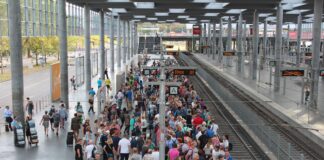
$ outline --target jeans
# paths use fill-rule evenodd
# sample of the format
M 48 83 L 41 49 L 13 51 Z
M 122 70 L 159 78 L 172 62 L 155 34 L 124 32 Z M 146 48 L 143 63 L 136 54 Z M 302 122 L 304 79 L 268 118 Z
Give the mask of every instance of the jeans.
M 129 154 L 121 153 L 120 156 L 120 160 L 128 160 L 129 156 Z
M 94 110 L 93 106 L 89 106 L 91 107 L 89 108 L 88 112 L 92 111 L 94 114 Z

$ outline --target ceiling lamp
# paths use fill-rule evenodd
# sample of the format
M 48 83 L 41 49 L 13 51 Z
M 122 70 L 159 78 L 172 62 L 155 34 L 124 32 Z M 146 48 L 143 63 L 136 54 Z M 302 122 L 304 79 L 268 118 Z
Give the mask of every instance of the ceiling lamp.
M 229 3 L 221 3 L 211 2 L 213 3 L 208 3 L 205 7 L 205 9 L 224 9 L 222 8 L 228 4 Z
M 184 13 L 185 12 L 185 8 L 170 8 L 169 11 L 171 13 Z
M 136 7 L 136 8 L 143 9 L 152 9 L 156 6 L 154 6 L 154 2 L 134 2 L 134 3 Z

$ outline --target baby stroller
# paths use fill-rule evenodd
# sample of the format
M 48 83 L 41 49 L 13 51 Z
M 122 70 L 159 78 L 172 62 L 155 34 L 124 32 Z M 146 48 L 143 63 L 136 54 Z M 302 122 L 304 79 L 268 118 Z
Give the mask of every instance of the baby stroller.
M 38 140 L 37 131 L 35 125 L 35 121 L 31 120 L 29 121 L 28 122 L 28 123 L 30 131 L 30 143 L 32 144 L 36 144 L 37 147 L 39 141 Z
M 14 129 L 14 142 L 15 146 L 20 147 L 24 147 L 26 143 L 25 140 L 25 136 L 23 128 L 21 124 L 17 125 Z

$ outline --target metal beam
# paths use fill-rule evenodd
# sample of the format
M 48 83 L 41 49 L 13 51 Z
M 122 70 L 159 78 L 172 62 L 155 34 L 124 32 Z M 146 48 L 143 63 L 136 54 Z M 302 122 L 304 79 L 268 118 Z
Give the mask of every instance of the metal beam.
M 259 15 L 257 10 L 255 10 L 254 15 L 253 32 L 253 48 L 252 61 L 252 65 L 249 67 L 252 67 L 252 79 L 255 80 L 256 80 L 257 74 L 257 64 L 258 50 L 259 34 L 258 35 L 259 31 Z
M 301 52 L 301 40 L 302 24 L 302 18 L 301 13 L 299 13 L 298 18 L 297 34 L 297 47 L 296 64 L 298 68 L 300 66 Z
M 118 15 L 117 20 L 117 69 L 120 70 L 121 66 L 121 32 L 120 34 L 121 30 L 120 22 L 120 18 Z
M 89 6 L 85 5 L 84 8 L 84 21 L 85 33 L 84 31 L 85 39 L 85 79 L 86 93 L 90 90 L 91 86 L 91 76 L 92 78 L 91 71 L 91 67 L 90 52 L 91 48 L 90 35 L 90 10 Z
M 238 25 L 238 32 L 237 30 L 238 37 L 237 35 L 238 39 L 236 40 L 237 44 L 237 54 L 238 58 L 237 65 L 237 71 L 240 72 L 242 71 L 243 59 L 242 44 L 242 11 L 239 16 Z
M 113 74 L 115 70 L 114 65 L 115 65 L 114 58 L 115 60 L 114 55 L 114 18 L 113 14 L 111 14 L 110 23 L 110 70 Z

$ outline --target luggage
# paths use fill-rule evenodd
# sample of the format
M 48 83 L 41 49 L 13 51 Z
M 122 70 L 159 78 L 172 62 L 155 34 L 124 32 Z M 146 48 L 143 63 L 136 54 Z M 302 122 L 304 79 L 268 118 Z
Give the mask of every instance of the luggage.
M 73 132 L 68 132 L 67 135 L 67 141 L 66 139 L 67 146 L 73 146 L 73 142 L 74 134 Z
M 24 132 L 22 128 L 18 128 L 14 130 L 14 142 L 15 146 L 20 147 L 24 147 L 26 142 L 25 141 L 25 137 Z
M 7 123 L 5 126 L 5 131 L 8 132 L 9 132 L 9 125 Z
M 30 138 L 31 144 L 36 144 L 37 147 L 38 141 L 39 143 L 38 138 L 36 128 L 30 128 L 30 132 L 31 134 Z

